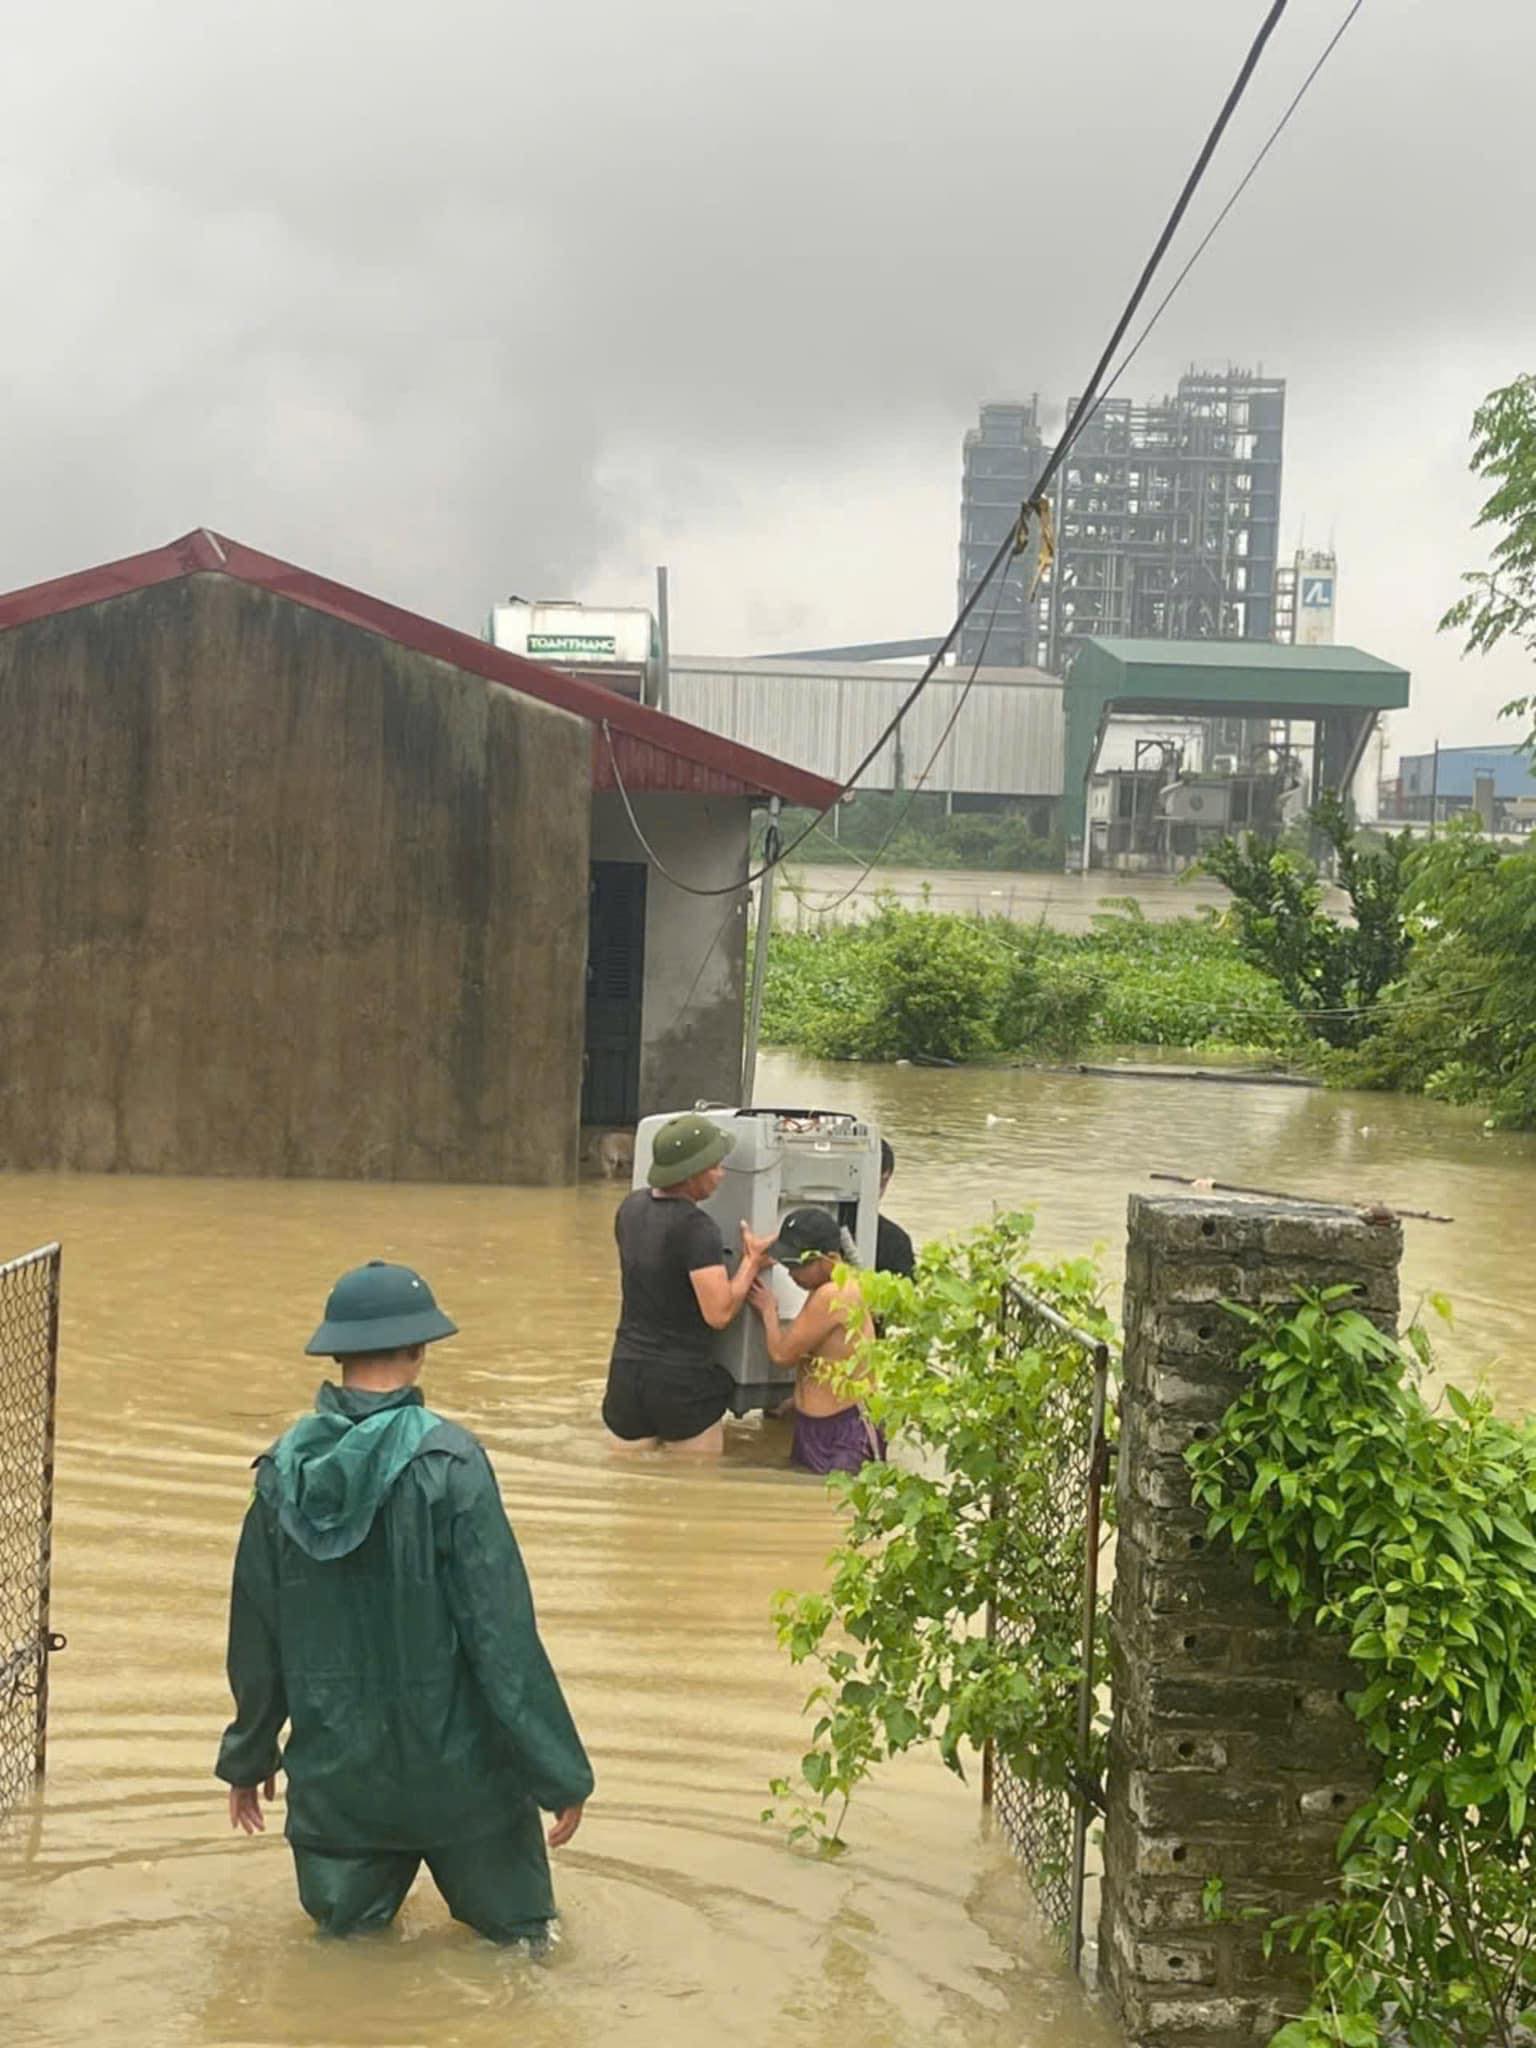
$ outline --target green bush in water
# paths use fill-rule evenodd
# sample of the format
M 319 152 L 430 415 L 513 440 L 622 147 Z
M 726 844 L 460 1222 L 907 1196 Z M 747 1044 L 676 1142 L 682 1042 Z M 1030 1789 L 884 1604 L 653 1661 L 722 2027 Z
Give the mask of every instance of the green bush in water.
M 1306 1037 L 1275 982 L 1243 961 L 1234 940 L 1209 917 L 1153 923 L 1123 911 L 1100 917 L 1089 934 L 1068 934 L 991 919 L 901 909 L 888 901 L 869 922 L 774 935 L 765 1003 L 764 1038 L 820 1057 L 868 1060 L 902 1058 L 961 1059 L 988 1052 L 1066 1058 L 1093 1044 L 1163 1048 L 1230 1047 L 1287 1051 Z
M 793 1041 L 819 1056 L 879 1061 L 901 1057 L 961 1060 L 993 1048 L 994 1026 L 1009 971 L 1008 956 L 979 921 L 926 911 L 908 912 L 888 904 L 865 925 L 794 940 L 792 976 L 814 975 L 815 980 L 765 1007 L 765 1036 L 787 1026 L 794 1031 Z M 777 981 L 783 971 L 784 944 L 780 942 Z
M 1432 846 L 1420 849 L 1410 888 L 1407 917 L 1413 941 L 1405 972 L 1383 991 L 1372 1033 L 1360 1047 L 1333 1060 L 1331 1076 L 1349 1085 L 1417 1092 L 1445 1101 L 1483 1106 L 1493 1127 L 1536 1128 L 1536 852 L 1536 845 L 1507 852 L 1468 824 L 1455 826 Z

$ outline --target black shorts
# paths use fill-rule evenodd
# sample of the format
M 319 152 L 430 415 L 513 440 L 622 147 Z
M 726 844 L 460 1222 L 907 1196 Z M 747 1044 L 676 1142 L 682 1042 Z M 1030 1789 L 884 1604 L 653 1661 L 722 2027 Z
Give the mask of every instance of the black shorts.
M 666 1442 L 683 1442 L 700 1435 L 720 1421 L 729 1408 L 732 1386 L 729 1374 L 713 1363 L 670 1363 L 614 1358 L 610 1365 L 602 1412 L 604 1424 L 617 1437 L 628 1442 L 654 1437 Z

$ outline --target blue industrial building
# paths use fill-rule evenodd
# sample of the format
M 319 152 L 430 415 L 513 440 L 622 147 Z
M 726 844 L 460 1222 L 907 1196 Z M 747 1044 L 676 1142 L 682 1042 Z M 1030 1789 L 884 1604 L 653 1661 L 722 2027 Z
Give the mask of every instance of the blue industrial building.
M 1478 777 L 1492 777 L 1494 798 L 1504 801 L 1520 798 L 1536 798 L 1536 766 L 1530 753 L 1517 743 L 1441 748 L 1436 756 L 1433 752 L 1399 757 L 1399 794 L 1407 803 L 1422 800 L 1426 805 L 1433 794 L 1444 807 L 1463 807 L 1473 802 Z

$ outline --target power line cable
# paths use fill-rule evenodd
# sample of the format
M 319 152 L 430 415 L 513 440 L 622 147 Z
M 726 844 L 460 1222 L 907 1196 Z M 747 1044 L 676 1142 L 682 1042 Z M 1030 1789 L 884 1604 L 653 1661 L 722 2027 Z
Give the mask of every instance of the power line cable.
M 1234 82 L 1131 297 L 1099 361 L 1027 503 L 1036 505 L 1055 475 L 1095 403 L 1099 387 L 1181 222 L 1216 148 L 1289 1 L 1274 0 L 1253 41 Z
M 825 916 L 836 910 L 861 888 L 880 861 L 909 815 L 950 737 L 977 681 L 998 616 L 1006 584 L 1006 579 L 998 579 L 996 594 L 976 659 L 926 764 L 912 786 L 907 798 L 862 870 L 848 886 L 828 903 L 808 906 L 814 916 Z
M 1364 4 L 1364 0 L 1356 0 L 1313 65 L 1259 151 L 1163 297 L 1125 357 L 1121 360 L 1076 430 L 1077 435 L 1086 429 L 1133 363 L 1156 326 L 1261 167 Z M 914 785 L 913 796 L 855 883 L 828 904 L 807 906 L 818 916 L 839 908 L 864 882 L 899 829 L 958 718 L 977 676 L 975 667 L 927 769 Z M 1031 502 L 1039 497 L 1050 477 L 1049 470 L 1036 485 Z M 997 615 L 995 606 L 983 645 L 983 655 Z M 821 829 L 817 818 L 810 829 Z
M 1085 429 L 1129 369 L 1167 309 L 1261 167 L 1364 4 L 1364 0 L 1353 0 L 1353 5 L 1302 82 L 1277 124 L 1163 297 L 1125 357 L 1119 362 L 1083 423 Z
M 1273 0 L 1150 255 L 1084 391 L 1024 505 L 1014 530 L 1004 539 L 910 692 L 832 800 L 793 838 L 777 850 L 771 866 L 783 863 L 842 799 L 852 791 L 911 712 L 993 579 L 1018 550 L 1028 512 L 1039 512 L 1046 491 L 1097 401 L 1100 385 L 1158 269 L 1289 0 Z M 662 876 L 687 893 L 706 898 L 745 891 L 760 881 L 768 867 L 761 867 L 737 883 L 704 887 L 689 883 L 667 870 L 641 830 L 621 774 L 609 724 L 602 722 L 613 779 L 638 842 Z

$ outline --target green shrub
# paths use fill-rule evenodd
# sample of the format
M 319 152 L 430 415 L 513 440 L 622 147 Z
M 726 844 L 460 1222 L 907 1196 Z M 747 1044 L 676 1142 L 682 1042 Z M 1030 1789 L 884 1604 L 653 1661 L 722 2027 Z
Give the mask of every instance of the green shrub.
M 774 934 L 765 1002 L 763 1037 L 819 1057 L 870 1060 L 973 1057 L 989 1050 L 1029 1057 L 1067 1058 L 1094 1044 L 1186 1049 L 1203 1045 L 1293 1052 L 1307 1036 L 1275 982 L 1244 961 L 1233 938 L 1210 916 L 1155 923 L 1123 913 L 1099 918 L 1089 934 L 1070 934 L 989 919 L 902 909 L 889 902 L 867 923 Z
M 1413 941 L 1405 972 L 1383 991 L 1372 1033 L 1361 1046 L 1331 1062 L 1332 1077 L 1348 1085 L 1419 1092 L 1448 1102 L 1483 1105 L 1494 1127 L 1536 1128 L 1536 846 L 1505 853 L 1470 827 L 1458 827 L 1421 853 L 1409 900 L 1409 927 Z
M 919 1744 L 932 1743 L 948 1767 L 963 1777 L 966 1758 L 990 1743 L 1027 1783 L 1066 1790 L 1077 1766 L 1077 1698 L 1083 1651 L 1076 1599 L 1062 1599 L 1062 1580 L 1075 1589 L 1082 1570 L 1081 1526 L 1052 1561 L 1061 1578 L 1042 1570 L 1042 1542 L 1065 1463 L 1081 1454 L 1080 1403 L 1062 1389 L 1082 1386 L 1082 1349 L 1043 1325 L 1021 1342 L 999 1315 L 1006 1284 L 1018 1281 L 1095 1338 L 1111 1339 L 1099 1275 L 1089 1260 L 1039 1266 L 1027 1262 L 1031 1218 L 1006 1214 L 954 1241 L 924 1246 L 915 1280 L 868 1273 L 859 1277 L 885 1334 L 868 1351 L 874 1386 L 866 1397 L 871 1416 L 915 1456 L 832 1477 L 848 1515 L 826 1593 L 780 1593 L 774 1602 L 778 1637 L 792 1659 L 820 1675 L 806 1706 L 817 1717 L 797 1774 L 773 1781 L 769 1820 L 782 1813 L 794 1839 L 810 1837 L 825 1851 L 839 1849 L 849 1800 L 880 1763 Z M 1103 1722 L 1092 1730 L 1087 1773 L 1097 1780 L 1104 1759 Z M 1096 1677 L 1107 1682 L 1107 1631 L 1095 1640 Z M 980 1626 L 990 1604 L 1000 1627 L 993 1633 Z
M 1209 1510 L 1209 1534 L 1234 1545 L 1292 1618 L 1338 1634 L 1360 1676 L 1349 1699 L 1380 1779 L 1343 1831 L 1338 1895 L 1269 1932 L 1311 1960 L 1317 1990 L 1308 2011 L 1277 2036 L 1277 2048 L 1366 2048 L 1405 2041 L 1415 2048 L 1514 2048 L 1536 2017 L 1536 1431 L 1496 1417 L 1487 1398 L 1447 1390 L 1445 1412 L 1428 1406 L 1416 1381 L 1429 1347 L 1417 1327 L 1412 1350 L 1383 1335 L 1336 1287 L 1287 1314 L 1237 1309 L 1255 1335 L 1241 1362 L 1253 1376 L 1212 1437 L 1188 1451 L 1196 1501 Z
M 1093 1039 L 1105 991 L 1105 972 L 1082 953 L 1066 953 L 1038 943 L 1020 946 L 1013 954 L 997 1018 L 996 1038 L 1006 1049 L 1070 1057 Z

